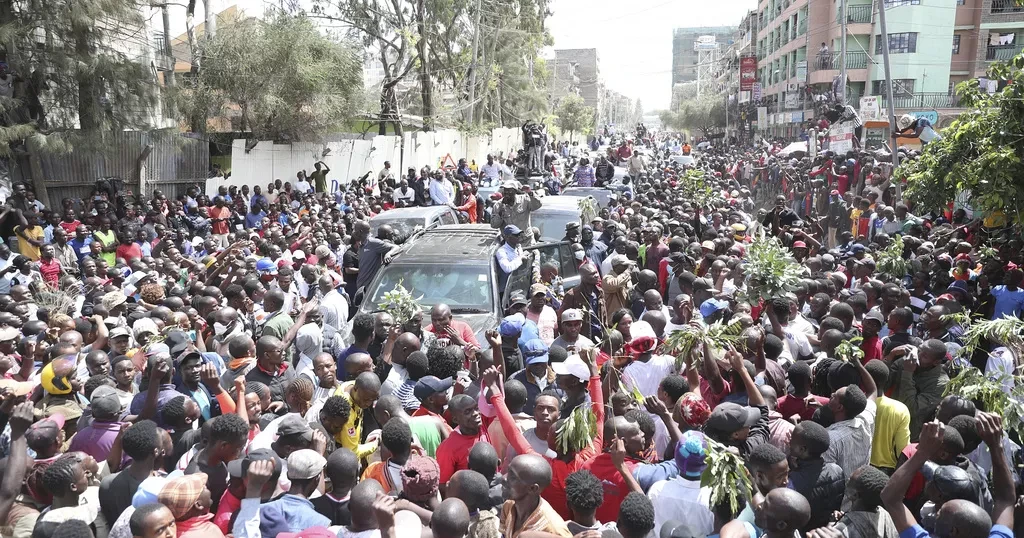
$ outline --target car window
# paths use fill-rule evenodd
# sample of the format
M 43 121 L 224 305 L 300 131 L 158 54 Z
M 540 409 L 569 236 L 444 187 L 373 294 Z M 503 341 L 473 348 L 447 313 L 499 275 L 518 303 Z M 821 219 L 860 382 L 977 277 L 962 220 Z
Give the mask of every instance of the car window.
M 547 210 L 542 209 L 531 213 L 531 225 L 538 228 L 541 233 L 541 237 L 551 240 L 558 240 L 565 236 L 565 225 L 570 222 L 574 221 L 579 222 L 579 217 L 578 212 L 569 211 Z
M 400 238 L 407 238 L 413 234 L 417 227 L 423 227 L 423 222 L 422 218 L 407 218 L 403 219 L 376 219 L 371 222 L 371 236 L 376 238 L 377 231 L 381 226 L 386 224 L 392 227 L 395 233 L 395 237 Z
M 564 280 L 578 276 L 578 269 L 570 245 L 566 243 L 561 243 L 558 250 L 561 263 L 560 268 L 560 274 Z
M 367 296 L 371 302 L 371 308 L 383 301 L 384 294 L 392 290 L 399 282 L 415 297 L 424 309 L 428 310 L 436 304 L 443 303 L 449 305 L 454 313 L 488 313 L 493 311 L 493 301 L 491 272 L 489 267 L 484 265 L 455 265 L 448 263 L 431 263 L 429 264 L 405 264 L 389 265 L 383 268 L 377 284 Z
M 509 297 L 513 291 L 519 291 L 528 296 L 529 288 L 533 281 L 534 258 L 534 254 L 527 250 L 524 254 L 529 257 L 520 267 L 513 271 L 507 282 L 502 296 L 503 298 L 502 302 L 503 310 L 507 309 Z M 495 265 L 496 271 L 501 271 L 499 266 Z
M 457 220 L 454 215 L 450 212 L 445 212 L 440 215 L 440 223 L 443 225 L 458 224 Z

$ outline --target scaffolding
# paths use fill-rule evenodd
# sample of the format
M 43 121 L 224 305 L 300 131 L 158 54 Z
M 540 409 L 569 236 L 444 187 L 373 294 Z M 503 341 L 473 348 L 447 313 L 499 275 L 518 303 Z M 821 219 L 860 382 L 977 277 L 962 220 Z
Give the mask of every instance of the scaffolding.
M 697 88 L 697 97 L 701 96 L 704 91 L 714 91 L 714 87 L 716 83 L 716 66 L 719 58 L 720 46 L 715 35 L 704 35 L 699 37 L 694 43 L 694 49 L 697 54 L 696 78 Z

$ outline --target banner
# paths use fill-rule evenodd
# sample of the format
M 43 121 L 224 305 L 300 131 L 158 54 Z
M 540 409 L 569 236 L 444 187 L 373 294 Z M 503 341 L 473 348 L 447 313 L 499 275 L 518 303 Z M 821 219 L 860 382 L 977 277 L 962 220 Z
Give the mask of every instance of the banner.
M 879 96 L 865 96 L 860 98 L 859 111 L 859 115 L 862 121 L 866 122 L 871 121 L 880 121 L 882 118 Z
M 761 130 L 767 127 L 767 107 L 758 107 L 757 110 L 758 126 Z
M 745 56 L 740 58 L 740 90 L 743 91 L 752 90 L 756 80 L 757 60 L 755 56 Z
M 784 104 L 785 108 L 790 109 L 797 108 L 798 102 L 799 92 L 792 91 L 785 92 Z
M 760 83 L 754 81 L 752 88 L 752 101 L 759 101 L 762 97 L 762 89 Z
M 839 156 L 845 154 L 853 149 L 854 125 L 850 122 L 844 122 L 839 124 L 833 124 L 829 129 L 829 142 L 828 149 Z

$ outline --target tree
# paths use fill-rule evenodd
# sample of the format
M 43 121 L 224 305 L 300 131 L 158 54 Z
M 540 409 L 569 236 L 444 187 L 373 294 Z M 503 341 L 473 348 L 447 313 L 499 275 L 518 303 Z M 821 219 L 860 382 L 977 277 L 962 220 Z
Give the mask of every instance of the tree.
M 1002 90 L 990 95 L 981 90 L 976 79 L 959 83 L 956 89 L 963 112 L 947 127 L 942 130 L 942 138 L 926 145 L 919 159 L 904 162 L 896 171 L 895 176 L 908 182 L 904 196 L 920 207 L 915 213 L 944 209 L 947 203 L 966 194 L 973 209 L 982 213 L 1002 213 L 1013 223 L 1024 224 L 1024 136 L 1024 85 L 1010 83 Z M 990 67 L 988 77 L 993 80 L 1020 80 L 1024 75 L 1024 55 L 1018 55 L 1007 63 L 996 64 Z
M 564 97 L 560 102 L 556 111 L 557 119 L 557 124 L 562 132 L 570 132 L 570 142 L 572 135 L 578 133 L 586 135 L 592 132 L 594 124 L 594 109 L 585 105 L 582 97 L 571 94 Z
M 201 69 L 190 83 L 182 86 L 175 101 L 186 115 L 206 117 L 220 115 L 230 105 L 237 106 L 241 114 L 241 128 L 259 139 L 316 140 L 346 125 L 362 103 L 362 65 L 355 45 L 323 35 L 305 16 L 279 14 L 266 21 L 247 19 L 234 21 L 219 28 L 217 34 L 203 45 L 205 58 Z
M 680 107 L 675 113 L 675 127 L 691 131 L 701 131 L 704 136 L 717 129 L 725 127 L 725 105 L 723 96 L 706 95 L 682 102 Z
M 153 108 L 159 103 L 155 75 L 138 56 L 139 34 L 143 29 L 142 4 L 133 0 L 0 0 L 0 53 L 14 77 L 15 87 L 13 99 L 0 100 L 0 156 L 9 154 L 11 146 L 30 142 L 30 148 L 64 152 L 75 146 L 103 148 L 106 135 L 120 130 L 152 127 Z M 150 48 L 143 36 L 141 47 Z

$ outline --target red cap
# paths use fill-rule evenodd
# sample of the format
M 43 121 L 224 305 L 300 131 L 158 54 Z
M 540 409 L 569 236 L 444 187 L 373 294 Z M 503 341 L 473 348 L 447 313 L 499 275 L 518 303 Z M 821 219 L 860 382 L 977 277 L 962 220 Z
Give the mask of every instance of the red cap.
M 807 246 L 805 242 L 801 241 L 797 241 L 793 243 L 793 247 L 791 247 L 795 249 L 798 248 L 807 248 Z

